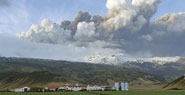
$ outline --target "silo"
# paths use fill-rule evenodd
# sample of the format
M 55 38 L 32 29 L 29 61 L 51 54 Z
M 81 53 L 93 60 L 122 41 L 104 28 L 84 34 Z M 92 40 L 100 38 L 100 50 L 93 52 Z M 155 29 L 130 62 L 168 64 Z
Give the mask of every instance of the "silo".
M 117 82 L 116 81 L 115 86 L 116 91 L 119 91 L 119 82 Z
M 121 85 L 121 90 L 124 91 L 125 89 L 125 83 L 122 82 Z
M 123 90 L 128 91 L 128 83 L 126 81 L 125 85 L 125 89 Z

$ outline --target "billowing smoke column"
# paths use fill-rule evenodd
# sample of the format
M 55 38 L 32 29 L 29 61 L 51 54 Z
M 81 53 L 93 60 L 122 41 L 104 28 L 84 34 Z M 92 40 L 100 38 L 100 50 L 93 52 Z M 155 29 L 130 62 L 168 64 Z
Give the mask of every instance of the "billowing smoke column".
M 124 53 L 129 55 L 142 57 L 163 56 L 185 56 L 185 49 L 184 39 L 185 33 L 185 13 L 181 12 L 181 13 L 166 14 L 160 18 L 154 21 L 151 21 L 152 16 L 156 13 L 158 9 L 158 5 L 163 1 L 161 0 L 107 0 L 106 6 L 108 9 L 108 15 L 106 16 L 95 15 L 93 16 L 86 12 L 79 12 L 78 16 L 76 17 L 74 21 L 62 21 L 61 25 L 55 24 L 45 19 L 40 25 L 34 25 L 30 28 L 28 32 L 17 34 L 17 37 L 23 39 L 27 39 L 35 42 L 57 44 L 73 44 L 80 47 L 97 48 L 102 48 L 117 49 Z
M 143 15 L 138 15 L 139 11 L 139 9 L 135 6 L 132 4 L 131 4 L 130 0 L 108 0 L 106 5 L 109 11 L 109 14 L 107 19 L 104 23 L 105 28 L 106 27 L 109 26 L 109 30 L 107 31 L 119 30 L 117 29 L 124 28 L 130 28 L 132 32 L 133 31 L 138 31 L 142 26 L 142 25 L 146 23 L 146 20 Z
M 29 28 L 28 32 L 25 32 L 18 34 L 17 35 L 18 38 L 26 39 L 37 42 L 46 43 L 50 43 L 59 44 L 59 43 L 61 44 L 65 42 L 65 41 L 70 39 L 71 35 L 71 31 L 69 30 L 65 30 L 58 25 L 47 19 L 44 19 L 41 24 L 42 25 L 32 25 L 30 29 Z
M 76 33 L 74 37 L 74 39 L 78 39 L 77 40 L 85 37 L 85 38 L 89 39 L 94 36 L 96 35 L 95 32 L 96 28 L 94 22 L 89 22 L 91 23 L 85 22 L 80 22 L 77 27 L 77 29 Z

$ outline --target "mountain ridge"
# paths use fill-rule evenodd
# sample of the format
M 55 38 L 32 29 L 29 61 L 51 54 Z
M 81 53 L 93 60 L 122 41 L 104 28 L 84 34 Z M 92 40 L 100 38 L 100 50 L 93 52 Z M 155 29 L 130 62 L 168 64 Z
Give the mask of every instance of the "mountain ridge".
M 3 84 L 4 79 L 9 78 L 11 73 L 7 74 L 4 75 L 4 73 L 12 72 L 16 72 L 19 76 L 21 76 L 25 77 L 24 83 L 29 83 L 29 80 L 34 81 L 35 81 L 31 75 L 35 76 L 39 74 L 44 77 L 45 74 L 42 75 L 40 72 L 44 72 L 46 71 L 50 73 L 49 77 L 55 75 L 57 75 L 62 78 L 66 80 L 61 82 L 75 83 L 88 84 L 96 84 L 109 85 L 113 85 L 114 82 L 119 81 L 126 81 L 130 82 L 136 79 L 141 77 L 148 80 L 154 81 L 161 81 L 165 79 L 161 78 L 160 78 L 144 72 L 137 71 L 131 71 L 123 67 L 110 65 L 96 64 L 85 63 L 79 62 L 58 61 L 52 60 L 32 59 L 18 58 L 0 58 L 0 70 L 1 68 L 0 75 L 0 84 Z M 15 77 L 13 81 L 9 83 L 12 83 L 12 85 L 20 85 L 19 81 L 16 84 L 16 81 L 21 79 L 21 78 L 17 76 L 12 76 Z M 2 87 L 6 86 L 9 87 L 8 85 L 3 85 Z M 42 79 L 38 79 L 38 81 L 42 81 Z M 24 86 L 24 84 L 21 85 Z M 36 72 L 38 73 L 33 73 Z
M 104 64 L 119 65 L 117 64 L 128 62 L 134 62 L 141 63 L 141 64 L 145 62 L 155 63 L 160 65 L 164 65 L 164 64 L 176 62 L 177 63 L 181 63 L 185 64 L 185 58 L 183 57 L 176 56 L 174 57 L 157 57 L 145 58 L 129 57 L 123 54 L 115 54 L 109 55 L 93 54 L 95 55 L 87 56 L 85 57 L 84 60 L 91 63 Z
M 3 79 L 8 78 L 11 73 L 7 74 L 4 75 L 6 76 L 1 76 L 5 73 L 11 72 L 15 72 L 19 75 L 24 77 L 26 76 L 30 79 L 24 81 L 24 83 L 30 82 L 28 80 L 32 80 L 35 81 L 31 75 L 36 76 L 39 74 L 44 77 L 44 72 L 48 72 L 49 74 L 49 79 L 51 75 L 52 76 L 60 78 L 58 79 L 63 79 L 60 83 L 68 82 L 69 83 L 93 84 L 112 85 L 115 83 L 113 82 L 122 81 L 126 81 L 130 83 L 134 86 L 135 82 L 138 85 L 142 84 L 146 84 L 141 80 L 147 80 L 148 82 L 145 83 L 151 83 L 153 84 L 158 83 L 164 83 L 169 82 L 183 75 L 185 71 L 185 64 L 177 63 L 170 63 L 161 65 L 159 64 L 149 62 L 145 62 L 141 64 L 136 62 L 127 62 L 120 64 L 116 65 L 106 64 L 97 64 L 81 62 L 75 62 L 56 60 L 41 59 L 25 58 L 11 58 L 1 57 L 0 60 L 0 88 L 2 83 Z M 22 78 L 18 77 L 13 76 L 15 77 L 12 83 L 12 85 L 20 85 L 20 83 L 15 81 L 20 79 Z M 53 82 L 50 81 L 44 84 L 49 84 Z M 55 85 L 57 81 L 54 79 L 53 81 Z M 9 87 L 9 85 L 4 85 L 1 87 L 5 86 Z M 42 78 L 37 80 L 42 81 Z M 24 86 L 23 83 L 22 86 Z M 35 85 L 30 85 L 33 86 Z

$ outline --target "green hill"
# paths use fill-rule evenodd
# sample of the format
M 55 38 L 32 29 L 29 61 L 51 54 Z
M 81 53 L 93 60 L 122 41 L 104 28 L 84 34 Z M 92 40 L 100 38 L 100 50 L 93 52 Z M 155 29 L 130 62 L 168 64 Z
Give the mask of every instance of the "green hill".
M 42 71 L 44 72 L 38 72 L 26 73 L 22 72 L 24 73 L 16 72 L 10 72 L 0 73 L 0 88 L 3 89 L 11 88 L 15 88 L 23 86 L 38 87 L 43 87 L 52 83 L 58 83 L 65 82 L 68 80 L 65 78 L 63 78 L 59 75 L 50 73 L 46 71 Z

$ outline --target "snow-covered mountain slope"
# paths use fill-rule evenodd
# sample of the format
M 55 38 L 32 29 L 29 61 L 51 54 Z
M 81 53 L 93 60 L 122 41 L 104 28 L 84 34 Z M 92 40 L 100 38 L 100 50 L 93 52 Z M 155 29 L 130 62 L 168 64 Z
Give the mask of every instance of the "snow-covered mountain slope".
M 123 54 L 116 54 L 108 55 L 94 54 L 95 55 L 87 56 L 85 57 L 84 60 L 91 63 L 96 63 L 105 64 L 109 64 L 116 65 L 120 63 L 125 62 L 132 60 L 132 58 L 128 57 Z
M 175 57 L 160 57 L 146 58 L 137 58 L 132 61 L 140 63 L 148 62 L 155 63 L 162 65 L 167 64 L 165 63 L 170 63 L 177 62 L 182 58 L 178 56 Z
M 95 55 L 87 56 L 85 57 L 84 60 L 91 63 L 107 64 L 117 65 L 118 64 L 126 62 L 131 62 L 142 63 L 147 62 L 156 63 L 160 65 L 163 65 L 167 63 L 177 62 L 181 62 L 179 61 L 183 59 L 183 58 L 176 56 L 178 57 L 161 57 L 145 58 L 137 58 L 127 57 L 126 55 L 122 54 L 105 55 L 97 54 L 93 54 Z

